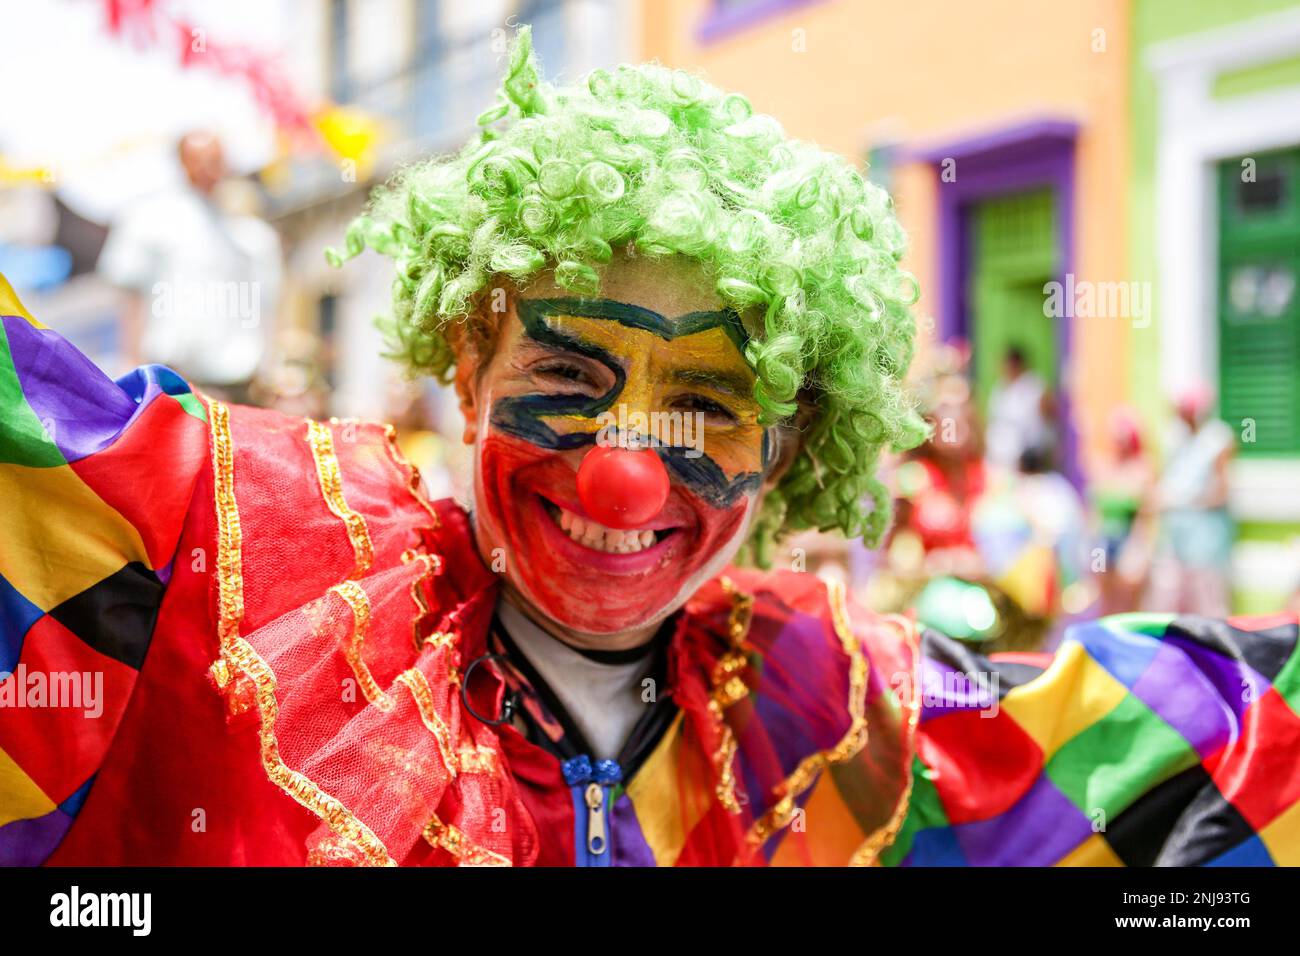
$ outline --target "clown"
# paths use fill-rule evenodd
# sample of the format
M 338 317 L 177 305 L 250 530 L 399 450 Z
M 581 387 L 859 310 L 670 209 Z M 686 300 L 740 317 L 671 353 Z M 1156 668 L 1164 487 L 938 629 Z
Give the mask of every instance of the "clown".
M 594 73 L 579 87 L 554 87 L 541 79 L 522 30 L 496 107 L 481 116 L 482 136 L 457 156 L 414 167 L 381 192 L 346 237 L 349 257 L 370 247 L 396 261 L 390 342 L 411 369 L 455 384 L 475 465 L 471 506 L 429 501 L 383 425 L 312 421 L 211 400 L 158 366 L 111 382 L 9 296 L 0 299 L 4 333 L 0 492 L 6 504 L 0 564 L 3 650 L 0 700 L 31 692 L 29 675 L 104 674 L 100 716 L 66 706 L 0 708 L 0 859 L 8 863 L 358 865 L 754 865 L 1297 862 L 1295 790 L 1285 769 L 1300 723 L 1295 619 L 1226 622 L 1139 615 L 1075 629 L 1054 660 L 1030 654 L 986 660 L 902 617 L 875 617 L 808 573 L 746 571 L 739 563 L 771 564 L 784 533 L 814 527 L 878 542 L 889 521 L 889 499 L 874 472 L 883 450 L 913 446 L 926 434 L 901 385 L 912 356 L 916 281 L 900 268 L 904 239 L 886 196 L 840 158 L 784 137 L 775 121 L 690 76 L 647 65 Z

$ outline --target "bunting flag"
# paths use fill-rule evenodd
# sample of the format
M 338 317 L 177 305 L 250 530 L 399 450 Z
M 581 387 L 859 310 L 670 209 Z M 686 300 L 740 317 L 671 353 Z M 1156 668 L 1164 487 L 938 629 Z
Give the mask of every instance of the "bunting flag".
M 274 60 L 244 45 L 227 43 L 208 36 L 207 31 L 197 24 L 169 13 L 163 0 L 103 0 L 107 30 L 111 35 L 127 38 L 138 47 L 163 44 L 173 44 L 180 68 L 207 67 L 221 74 L 243 79 L 260 106 L 270 115 L 281 130 L 298 135 L 314 136 L 312 112 L 294 89 L 284 72 Z
M 371 172 L 376 150 L 386 135 L 383 122 L 372 114 L 354 106 L 326 102 L 313 107 L 300 95 L 276 60 L 245 45 L 229 43 L 210 36 L 204 27 L 169 12 L 165 0 L 103 0 L 106 26 L 111 36 L 123 38 L 138 47 L 172 45 L 181 69 L 203 67 L 243 81 L 260 107 L 273 119 L 284 140 L 318 148 L 324 144 L 337 158 L 357 163 L 356 175 L 363 180 Z

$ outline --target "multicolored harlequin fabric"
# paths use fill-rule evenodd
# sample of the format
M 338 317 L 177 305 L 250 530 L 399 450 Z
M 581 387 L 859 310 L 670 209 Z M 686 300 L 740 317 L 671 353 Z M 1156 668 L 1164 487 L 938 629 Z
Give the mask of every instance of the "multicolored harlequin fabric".
M 987 660 L 933 631 L 924 635 L 923 704 L 909 816 L 897 839 L 881 858 L 886 865 L 1224 865 L 1237 866 L 1300 865 L 1300 657 L 1295 616 L 1223 620 L 1130 613 L 1072 628 L 1054 658 L 1019 654 Z
M 205 411 L 185 383 L 172 371 L 154 365 L 112 383 L 75 349 L 32 319 L 0 276 L 0 593 L 0 779 L 0 864 L 38 863 L 54 848 L 70 826 L 113 739 L 146 654 L 198 467 L 207 450 Z M 51 748 L 49 739 L 76 738 L 76 748 Z M 143 450 L 156 442 L 167 449 L 167 460 Z
M 470 664 L 487 652 L 500 581 L 478 558 L 469 517 L 452 502 L 427 502 L 383 426 L 307 420 L 198 398 L 169 370 L 144 368 L 113 383 L 58 335 L 38 325 L 0 284 L 0 864 L 115 865 L 834 865 L 1300 863 L 1300 675 L 1295 618 L 1219 621 L 1134 614 L 1072 629 L 1057 655 L 976 656 L 955 641 L 862 611 L 810 574 L 735 571 L 702 587 L 679 614 L 666 649 L 660 700 L 669 710 L 637 758 L 618 768 L 540 746 L 513 726 L 480 720 L 499 711 L 509 685 L 488 666 L 477 689 L 466 678 Z M 73 675 L 56 693 L 83 697 L 52 702 L 38 675 Z

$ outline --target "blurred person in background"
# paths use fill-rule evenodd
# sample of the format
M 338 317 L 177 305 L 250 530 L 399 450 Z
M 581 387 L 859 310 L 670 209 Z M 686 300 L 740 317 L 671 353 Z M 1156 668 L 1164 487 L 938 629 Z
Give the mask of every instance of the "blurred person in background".
M 1054 444 L 1052 395 L 1042 378 L 1030 368 L 1023 347 L 1012 344 L 1005 353 L 1001 380 L 995 385 L 989 397 L 986 436 L 986 456 L 991 463 L 1009 471 L 1018 467 L 1022 453 L 1029 447 L 1041 448 Z
M 225 209 L 219 190 L 227 175 L 222 142 L 213 132 L 199 130 L 183 135 L 176 150 L 183 179 L 175 188 L 153 195 L 127 208 L 112 227 L 97 266 L 102 276 L 128 293 L 123 320 L 123 352 L 129 364 L 163 364 L 174 368 L 201 389 L 233 401 L 250 401 L 250 387 L 263 361 L 270 323 L 275 314 L 281 277 L 281 249 L 276 231 L 258 217 Z
M 1089 489 L 1090 503 L 1094 513 L 1098 545 L 1102 550 L 1102 564 L 1097 569 L 1102 613 L 1115 613 L 1134 609 L 1147 576 L 1148 562 L 1144 557 L 1147 550 L 1144 545 L 1151 535 L 1145 533 L 1146 523 L 1138 520 L 1152 493 L 1156 475 L 1146 451 L 1138 418 L 1130 408 L 1117 408 L 1112 415 L 1109 428 L 1110 456 L 1100 469 Z
M 986 458 L 978 418 L 966 370 L 967 360 L 961 348 L 943 347 L 920 387 L 933 435 L 895 471 L 894 483 L 898 497 L 896 529 L 888 547 L 888 571 L 871 583 L 872 603 L 883 610 L 914 608 L 923 623 L 988 649 L 1037 649 L 1062 622 L 1086 609 L 1094 592 L 1085 572 L 1085 514 L 1078 491 L 1054 466 L 1054 444 L 1040 440 L 1024 447 L 1014 469 L 999 467 Z
M 986 553 L 990 574 L 1031 618 L 1044 623 L 1045 627 L 1059 633 L 1059 625 L 1088 608 L 1095 593 L 1086 566 L 1086 513 L 1080 493 L 1059 469 L 1051 446 L 1035 445 L 1023 450 L 1017 474 L 1011 478 L 1006 499 L 1009 506 L 1010 526 L 1017 529 L 1014 535 L 1004 535 L 1001 522 L 977 514 L 976 535 Z M 994 557 L 1000 550 L 991 543 L 1005 538 L 1014 543 L 1009 555 Z
M 984 446 L 970 386 L 965 374 L 966 356 L 958 349 L 949 347 L 936 356 L 930 376 L 922 387 L 931 435 L 895 472 L 897 503 L 896 527 L 889 551 L 904 563 L 910 563 L 912 553 L 919 549 L 927 574 L 949 573 L 973 577 L 982 574 L 983 566 L 971 534 L 971 513 L 989 481 L 983 453 Z
M 1165 464 L 1156 489 L 1155 503 L 1159 513 L 1159 543 L 1152 575 L 1150 606 L 1178 612 L 1221 616 L 1228 613 L 1230 556 L 1234 533 L 1228 506 L 1228 469 L 1236 447 L 1231 427 L 1209 413 L 1215 399 L 1209 386 L 1197 383 L 1180 393 L 1175 400 L 1175 417 L 1170 427 Z

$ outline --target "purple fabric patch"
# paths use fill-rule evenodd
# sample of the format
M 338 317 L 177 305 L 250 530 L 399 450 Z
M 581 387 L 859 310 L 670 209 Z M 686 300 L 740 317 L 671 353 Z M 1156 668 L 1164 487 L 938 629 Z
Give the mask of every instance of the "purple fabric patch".
M 1234 713 L 1230 701 L 1225 701 L 1209 675 L 1198 669 L 1182 648 L 1170 641 L 1163 644 L 1142 677 L 1132 687 L 1132 693 L 1146 704 L 1159 716 L 1188 740 L 1203 759 L 1240 734 L 1240 712 Z
M 923 656 L 920 670 L 922 711 L 921 716 L 922 723 L 949 713 L 966 710 L 981 710 L 993 708 L 999 698 L 998 691 L 989 673 L 966 674 L 945 663 Z
M 13 364 L 27 401 L 69 464 L 108 447 L 139 413 L 164 390 L 161 378 L 175 374 L 157 365 L 138 369 L 115 382 L 53 330 L 36 328 L 22 318 L 9 316 L 2 319 L 9 342 Z
M 1214 687 L 1218 697 L 1231 708 L 1236 720 L 1236 726 L 1240 727 L 1244 713 L 1252 701 L 1260 699 L 1271 687 L 1271 682 L 1243 661 L 1233 660 L 1194 641 L 1175 635 L 1165 638 L 1166 644 L 1175 646 L 1185 653 L 1193 664 Z
M 1034 786 L 1007 811 L 989 820 L 957 825 L 952 828 L 970 866 L 1041 866 L 1053 864 L 1065 856 L 1092 834 L 1091 822 L 1043 773 Z
M 612 865 L 617 866 L 644 867 L 653 867 L 657 865 L 652 852 L 643 834 L 632 802 L 625 792 L 614 803 L 611 809 L 612 849 Z
M 73 820 L 58 808 L 40 817 L 13 821 L 0 828 L 0 866 L 39 866 L 52 854 L 70 828 Z
M 813 752 L 833 748 L 849 729 L 847 667 L 840 651 L 838 638 L 827 633 L 829 625 L 815 616 L 793 612 L 781 623 L 777 637 L 764 648 L 759 685 L 752 697 L 755 714 L 736 730 L 740 778 L 756 816 L 766 811 L 768 804 L 775 799 L 772 789 L 795 771 L 799 763 Z M 753 637 L 761 622 L 756 619 L 750 633 Z M 766 618 L 762 623 L 771 627 L 779 622 Z

